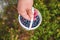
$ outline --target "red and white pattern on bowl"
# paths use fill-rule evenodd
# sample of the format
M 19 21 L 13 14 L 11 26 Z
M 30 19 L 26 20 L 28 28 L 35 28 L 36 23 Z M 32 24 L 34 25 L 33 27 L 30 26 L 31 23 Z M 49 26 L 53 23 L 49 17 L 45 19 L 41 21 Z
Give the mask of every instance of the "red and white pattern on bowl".
M 36 20 L 36 16 L 38 15 L 38 11 L 36 10 L 34 10 L 34 20 Z

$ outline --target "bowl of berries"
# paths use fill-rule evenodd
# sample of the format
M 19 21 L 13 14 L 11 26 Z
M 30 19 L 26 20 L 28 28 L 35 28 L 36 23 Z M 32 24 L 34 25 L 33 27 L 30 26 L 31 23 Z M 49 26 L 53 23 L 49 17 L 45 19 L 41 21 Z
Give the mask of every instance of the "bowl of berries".
M 30 22 L 29 20 L 28 20 L 24 18 L 20 15 L 18 17 L 19 22 L 22 27 L 27 30 L 33 30 L 37 28 L 38 26 L 39 28 L 39 24 L 40 25 L 42 21 L 42 17 L 40 12 L 36 9 L 33 7 L 32 8 L 33 16 Z

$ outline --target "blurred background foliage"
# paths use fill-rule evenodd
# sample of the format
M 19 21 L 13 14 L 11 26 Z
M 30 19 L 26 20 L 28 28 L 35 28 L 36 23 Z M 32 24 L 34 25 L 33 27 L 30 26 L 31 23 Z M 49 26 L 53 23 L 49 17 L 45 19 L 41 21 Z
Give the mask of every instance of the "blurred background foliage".
M 0 14 L 1 18 L 0 16 L 0 40 L 60 40 L 60 0 L 34 0 L 34 7 L 38 9 L 40 12 L 42 16 L 42 23 L 36 30 L 28 31 L 24 30 L 20 25 L 18 21 L 18 17 L 17 8 L 17 2 L 19 1 L 15 0 L 5 0 L 3 1 L 8 2 L 8 5 L 4 7 L 4 12 L 1 12 L 0 10 Z M 1 15 L 2 13 L 3 15 L 1 17 Z

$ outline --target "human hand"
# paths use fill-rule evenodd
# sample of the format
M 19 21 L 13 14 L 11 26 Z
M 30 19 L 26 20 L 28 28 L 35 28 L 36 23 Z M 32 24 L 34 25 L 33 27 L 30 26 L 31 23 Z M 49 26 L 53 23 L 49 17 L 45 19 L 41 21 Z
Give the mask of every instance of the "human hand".
M 31 19 L 33 15 L 32 10 L 33 3 L 33 0 L 18 0 L 18 5 L 17 9 L 19 14 L 23 17 L 28 20 L 32 20 Z

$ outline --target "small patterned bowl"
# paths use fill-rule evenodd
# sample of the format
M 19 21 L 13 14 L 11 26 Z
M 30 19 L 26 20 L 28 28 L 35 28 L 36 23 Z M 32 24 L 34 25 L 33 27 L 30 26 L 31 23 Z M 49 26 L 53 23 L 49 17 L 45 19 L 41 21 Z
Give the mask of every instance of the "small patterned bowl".
M 22 27 L 27 30 L 33 30 L 37 28 L 38 26 L 39 28 L 39 24 L 40 25 L 42 21 L 42 17 L 40 12 L 38 11 L 37 15 L 38 14 L 36 17 L 36 20 L 34 22 L 33 18 L 34 20 L 34 15 L 31 20 L 32 21 L 29 21 L 25 19 L 20 15 L 18 17 L 19 22 Z M 32 9 L 33 14 L 35 14 L 36 11 L 35 10 L 33 6 Z

